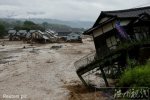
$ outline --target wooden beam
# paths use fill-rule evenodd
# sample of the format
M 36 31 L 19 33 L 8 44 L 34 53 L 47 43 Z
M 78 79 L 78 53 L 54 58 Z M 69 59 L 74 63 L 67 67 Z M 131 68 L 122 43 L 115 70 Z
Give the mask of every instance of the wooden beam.
M 78 76 L 84 85 L 88 88 L 90 87 L 88 85 L 82 77 L 82 75 L 78 75 L 78 72 L 77 74 Z
M 102 67 L 99 65 L 102 75 L 103 78 L 105 82 L 106 87 L 109 87 L 109 85 L 104 71 Z

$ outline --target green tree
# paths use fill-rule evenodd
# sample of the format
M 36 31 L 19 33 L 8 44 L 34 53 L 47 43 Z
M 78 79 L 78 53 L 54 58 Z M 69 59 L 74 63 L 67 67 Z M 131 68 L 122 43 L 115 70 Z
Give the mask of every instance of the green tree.
M 39 25 L 34 23 L 35 22 L 29 21 L 25 21 L 22 26 L 18 25 L 20 26 L 15 26 L 15 28 L 13 29 L 20 30 L 28 30 L 26 31 L 35 30 L 39 30 L 44 31 L 45 29 L 45 28 Z
M 0 38 L 1 38 L 6 35 L 6 31 L 4 25 L 0 24 Z
M 49 23 L 45 22 L 43 22 L 42 25 L 46 30 L 49 26 Z
M 27 27 L 36 25 L 34 22 L 30 21 L 25 21 L 23 26 L 27 26 Z

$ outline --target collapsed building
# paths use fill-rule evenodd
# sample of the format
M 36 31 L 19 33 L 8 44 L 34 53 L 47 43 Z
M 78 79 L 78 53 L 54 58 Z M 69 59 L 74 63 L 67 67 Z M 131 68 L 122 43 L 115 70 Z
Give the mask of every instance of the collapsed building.
M 20 31 L 13 30 L 9 30 L 8 32 L 9 36 L 9 40 L 11 41 L 16 40 L 21 40 L 26 41 L 30 42 L 28 41 L 33 42 L 39 42 L 43 43 L 50 42 L 56 42 L 57 40 L 57 36 L 53 33 L 48 31 L 44 32 L 43 32 L 39 30 L 31 30 L 28 32 L 25 30 L 18 30 Z
M 58 38 L 57 33 L 56 33 L 53 31 L 46 31 L 45 34 L 48 38 L 49 36 L 50 42 L 57 42 L 58 40 Z
M 102 87 L 101 82 L 103 82 L 106 87 L 111 86 L 110 79 L 117 79 L 120 74 L 126 69 L 129 63 L 128 60 L 136 62 L 142 64 L 150 57 L 150 7 L 143 7 L 141 8 L 136 8 L 123 10 L 111 11 L 102 11 L 100 15 L 93 26 L 93 27 L 84 32 L 84 34 L 93 36 L 96 52 L 94 52 L 82 58 L 75 62 L 76 72 L 79 77 L 86 87 Z M 104 81 L 100 80 L 97 84 L 96 82 L 101 78 L 99 77 L 102 77 Z
M 43 32 L 39 31 L 34 31 L 36 32 L 32 32 L 31 35 L 31 41 L 34 42 L 45 43 L 49 41 L 49 39 L 47 35 Z
M 79 33 L 65 32 L 59 32 L 57 33 L 51 30 L 47 30 L 44 32 L 43 32 L 39 30 L 31 30 L 27 32 L 26 30 L 18 30 L 20 31 L 13 30 L 9 30 L 8 32 L 9 36 L 9 40 L 11 41 L 15 40 L 19 40 L 19 41 L 21 40 L 29 42 L 35 42 L 44 43 L 51 42 L 49 43 L 62 42 L 69 42 L 67 41 L 72 42 L 70 41 L 78 42 L 82 42 L 82 38 L 80 37 L 83 36 Z
M 11 41 L 16 39 L 13 38 L 16 38 L 16 35 L 15 35 L 17 31 L 15 30 L 10 30 L 8 31 L 9 37 L 10 42 Z

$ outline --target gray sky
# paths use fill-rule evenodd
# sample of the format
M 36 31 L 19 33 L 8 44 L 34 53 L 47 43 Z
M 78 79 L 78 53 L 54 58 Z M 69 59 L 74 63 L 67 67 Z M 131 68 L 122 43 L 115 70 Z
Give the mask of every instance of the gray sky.
M 49 18 L 53 19 L 70 20 L 92 21 L 95 21 L 100 13 L 101 11 L 123 9 L 131 8 L 139 6 L 148 6 L 150 5 L 150 1 L 148 0 L 0 0 L 0 13 L 1 11 L 0 17 L 19 18 Z

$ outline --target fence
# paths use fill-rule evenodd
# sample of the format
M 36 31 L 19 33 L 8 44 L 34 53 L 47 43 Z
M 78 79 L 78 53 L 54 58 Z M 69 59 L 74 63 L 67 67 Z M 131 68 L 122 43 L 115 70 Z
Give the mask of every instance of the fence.
M 78 70 L 84 67 L 87 67 L 85 66 L 96 60 L 96 52 L 95 51 L 91 53 L 78 60 L 74 63 L 76 70 Z

